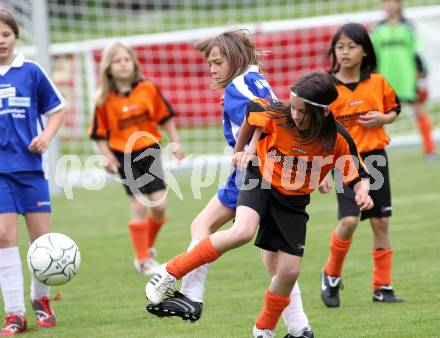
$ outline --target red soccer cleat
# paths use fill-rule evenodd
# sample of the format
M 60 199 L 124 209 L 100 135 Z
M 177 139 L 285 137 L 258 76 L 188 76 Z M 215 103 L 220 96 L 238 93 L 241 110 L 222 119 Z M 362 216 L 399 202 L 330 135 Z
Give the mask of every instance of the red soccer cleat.
M 49 300 L 46 296 L 41 298 L 32 300 L 32 307 L 34 311 L 36 316 L 36 320 L 37 324 L 41 327 L 52 327 L 56 325 L 56 318 L 54 313 L 50 306 Z
M 16 335 L 26 330 L 26 320 L 24 316 L 16 315 L 9 315 L 5 317 L 5 322 L 3 326 L 0 331 L 0 337 L 11 336 Z

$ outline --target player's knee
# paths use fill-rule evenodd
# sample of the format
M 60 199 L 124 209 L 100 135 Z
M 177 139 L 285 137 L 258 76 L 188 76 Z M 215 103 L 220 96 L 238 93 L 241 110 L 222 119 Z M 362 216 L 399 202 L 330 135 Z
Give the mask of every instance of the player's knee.
M 349 216 L 350 217 L 345 217 L 341 219 L 340 224 L 340 229 L 345 235 L 349 236 L 353 234 L 353 233 L 356 229 L 358 223 L 358 219 L 357 217 Z
M 15 246 L 15 244 L 14 240 L 11 236 L 11 234 L 6 231 L 4 230 L 6 229 L 0 229 L 0 248 L 6 248 L 8 247 Z
M 166 204 L 164 203 L 162 203 L 156 206 L 151 208 L 151 212 L 152 212 L 154 218 L 157 219 L 162 219 L 165 217 L 166 209 Z
M 244 226 L 240 226 L 240 227 L 231 228 L 232 232 L 232 236 L 237 244 L 241 245 L 245 244 L 251 240 L 255 234 L 255 231 L 249 227 Z
M 281 279 L 290 282 L 292 282 L 293 285 L 299 276 L 300 272 L 300 267 L 291 266 L 291 267 L 284 268 L 278 271 L 277 272 L 277 276 Z

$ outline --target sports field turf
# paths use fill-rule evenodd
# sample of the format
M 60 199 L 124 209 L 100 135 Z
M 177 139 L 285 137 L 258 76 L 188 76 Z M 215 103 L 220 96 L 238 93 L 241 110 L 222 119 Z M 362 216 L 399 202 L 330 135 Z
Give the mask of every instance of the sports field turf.
M 82 263 L 78 277 L 66 285 L 52 289 L 54 294 L 60 292 L 63 300 L 53 303 L 58 319 L 58 326 L 50 329 L 37 328 L 30 309 L 28 298 L 29 279 L 26 275 L 27 315 L 30 329 L 26 337 L 219 337 L 250 337 L 253 324 L 263 302 L 264 291 L 269 279 L 260 261 L 259 252 L 251 243 L 227 254 L 211 266 L 207 287 L 205 308 L 202 318 L 193 324 L 174 318 L 159 319 L 145 312 L 144 284 L 148 279 L 136 273 L 133 267 L 133 255 L 127 230 L 128 206 L 124 190 L 116 184 L 109 184 L 105 189 L 98 191 L 75 190 L 73 201 L 61 197 L 54 198 L 54 231 L 65 233 L 76 240 L 81 249 Z M 440 161 L 428 164 L 422 157 L 419 148 L 393 150 L 390 155 L 394 214 L 391 225 L 391 238 L 394 251 L 393 279 L 395 288 L 405 299 L 404 304 L 375 304 L 371 302 L 370 280 L 372 261 L 370 253 L 371 231 L 367 222 L 360 224 L 345 265 L 344 276 L 345 289 L 341 291 L 342 303 L 340 309 L 328 309 L 323 306 L 319 293 L 320 283 L 319 272 L 327 256 L 329 235 L 335 224 L 336 207 L 334 194 L 323 195 L 314 192 L 309 210 L 310 216 L 305 256 L 300 279 L 304 306 L 317 337 L 438 337 L 440 333 L 439 305 L 440 301 L 439 223 L 440 207 Z M 186 249 L 189 239 L 189 224 L 216 190 L 215 185 L 202 190 L 202 199 L 193 200 L 188 176 L 180 176 L 179 181 L 184 197 L 183 202 L 173 194 L 169 195 L 168 203 L 169 219 L 158 240 L 159 261 L 164 261 Z M 20 229 L 22 254 L 24 258 L 27 238 L 23 224 Z M 286 331 L 281 321 L 276 336 L 283 337 Z

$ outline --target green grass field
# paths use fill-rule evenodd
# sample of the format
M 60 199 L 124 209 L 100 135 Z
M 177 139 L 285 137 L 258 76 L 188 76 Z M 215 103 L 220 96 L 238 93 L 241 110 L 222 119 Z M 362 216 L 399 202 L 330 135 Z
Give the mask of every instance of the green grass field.
M 123 189 L 116 184 L 110 184 L 102 191 L 75 190 L 73 201 L 62 197 L 54 198 L 54 231 L 65 233 L 76 240 L 81 249 L 82 265 L 77 278 L 64 286 L 53 288 L 53 293 L 60 292 L 63 300 L 53 303 L 58 319 L 58 326 L 50 329 L 37 328 L 30 309 L 28 291 L 29 279 L 26 275 L 26 300 L 28 305 L 29 337 L 237 337 L 250 337 L 253 324 L 263 302 L 264 290 L 270 281 L 259 258 L 259 250 L 251 244 L 228 253 L 211 267 L 207 285 L 205 309 L 201 320 L 193 324 L 174 318 L 158 319 L 145 311 L 144 285 L 148 279 L 136 273 L 132 265 L 133 255 L 127 230 L 128 206 Z M 390 153 L 394 214 L 391 227 L 391 237 L 394 250 L 393 280 L 395 288 L 405 299 L 404 304 L 373 304 L 371 300 L 370 281 L 372 262 L 370 252 L 371 232 L 366 221 L 360 224 L 345 265 L 344 280 L 345 288 L 342 292 L 342 306 L 338 309 L 326 309 L 319 298 L 320 270 L 327 256 L 329 235 L 336 223 L 335 194 L 323 195 L 315 193 L 312 198 L 306 250 L 300 281 L 304 306 L 317 337 L 438 337 L 440 333 L 439 305 L 440 299 L 440 251 L 438 243 L 440 228 L 438 223 L 440 199 L 439 184 L 440 162 L 432 163 L 425 162 L 418 148 L 395 150 Z M 160 261 L 164 261 L 186 249 L 189 239 L 189 228 L 191 221 L 215 191 L 215 186 L 202 190 L 202 199 L 193 199 L 187 175 L 179 179 L 184 196 L 183 202 L 171 193 L 168 200 L 169 220 L 159 237 L 157 245 Z M 27 239 L 24 225 L 20 228 L 22 254 L 24 258 Z M 281 321 L 277 331 L 279 338 L 287 333 Z

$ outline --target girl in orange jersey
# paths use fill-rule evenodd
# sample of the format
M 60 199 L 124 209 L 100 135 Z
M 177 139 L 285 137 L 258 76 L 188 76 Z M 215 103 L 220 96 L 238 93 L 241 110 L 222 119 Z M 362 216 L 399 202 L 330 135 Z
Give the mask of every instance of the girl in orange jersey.
M 277 99 L 270 85 L 260 72 L 262 54 L 257 48 L 250 32 L 245 29 L 238 29 L 224 32 L 212 37 L 198 41 L 195 45 L 196 50 L 203 54 L 209 66 L 212 89 L 223 89 L 224 96 L 222 100 L 223 112 L 223 130 L 225 139 L 229 146 L 236 148 L 239 131 L 247 114 L 252 108 L 256 102 L 272 102 Z M 222 187 L 221 186 L 201 212 L 196 216 L 191 225 L 191 240 L 188 250 L 194 247 L 203 239 L 234 219 L 239 193 L 239 184 L 244 177 L 245 171 L 233 170 Z M 176 291 L 171 295 L 158 304 L 147 304 L 147 311 L 159 317 L 170 316 L 176 316 L 194 322 L 201 317 L 203 310 L 205 285 L 207 278 L 209 264 L 205 264 L 185 275 L 182 281 L 180 291 Z M 288 330 L 288 338 L 300 337 L 307 338 L 313 338 L 313 332 L 303 308 L 299 285 L 296 283 L 292 291 L 292 301 L 282 314 Z M 274 275 L 274 253 L 266 250 L 261 250 L 261 256 L 264 264 L 270 275 Z M 242 147 L 249 142 L 245 139 Z
M 165 265 L 162 271 L 153 277 L 146 285 L 147 298 L 153 303 L 159 303 L 176 281 L 197 267 L 215 260 L 227 251 L 241 246 L 250 241 L 259 229 L 256 242 L 257 246 L 276 253 L 276 272 L 266 293 L 265 303 L 253 329 L 254 337 L 274 337 L 274 331 L 279 317 L 290 301 L 290 294 L 298 276 L 305 243 L 306 225 L 308 218 L 306 207 L 309 202 L 309 195 L 332 168 L 336 166 L 342 170 L 346 183 L 350 183 L 355 189 L 358 206 L 363 210 L 371 208 L 373 203 L 368 195 L 368 180 L 360 180 L 363 169 L 357 169 L 354 162 L 357 157 L 357 151 L 354 143 L 346 131 L 336 123 L 327 106 L 338 97 L 337 91 L 330 75 L 320 72 L 305 75 L 292 87 L 291 105 L 285 105 L 278 103 L 266 108 L 260 105 L 254 105 L 254 111 L 247 114 L 246 120 L 249 125 L 262 128 L 265 134 L 257 143 L 257 154 L 261 164 L 258 168 L 251 167 L 247 169 L 245 182 L 240 191 L 234 223 L 230 229 L 218 231 L 203 240 L 191 250 L 174 258 Z M 247 151 L 252 154 L 255 149 L 256 138 L 254 137 Z M 243 126 L 241 130 L 252 130 Z
M 327 307 L 336 307 L 340 305 L 339 292 L 343 262 L 351 244 L 353 235 L 359 220 L 359 214 L 362 220 L 369 218 L 373 233 L 372 254 L 374 263 L 372 281 L 373 301 L 384 302 L 401 302 L 402 298 L 395 295 L 391 283 L 391 263 L 392 251 L 390 245 L 388 231 L 391 212 L 391 199 L 387 155 L 384 148 L 390 142 L 383 125 L 393 122 L 400 110 L 400 104 L 393 89 L 381 75 L 375 72 L 376 66 L 376 58 L 372 43 L 366 29 L 360 24 L 350 23 L 342 26 L 333 37 L 328 54 L 332 62 L 330 71 L 337 85 L 339 96 L 330 107 L 336 119 L 344 125 L 354 140 L 360 153 L 375 181 L 370 190 L 370 195 L 374 202 L 374 208 L 360 213 L 354 199 L 354 192 L 348 188 L 337 194 L 339 210 L 338 215 L 340 222 L 331 235 L 329 257 L 322 271 L 321 298 Z M 327 193 L 330 189 L 328 182 L 324 180 L 321 190 Z
M 100 152 L 107 160 L 106 170 L 110 173 L 119 173 L 129 198 L 131 213 L 129 228 L 136 257 L 134 263 L 136 269 L 141 273 L 147 275 L 156 272 L 159 265 L 152 257 L 153 248 L 157 234 L 165 220 L 165 186 L 160 156 L 160 145 L 161 135 L 157 128 L 159 124 L 166 131 L 172 144 L 172 152 L 177 159 L 184 159 L 184 150 L 180 143 L 173 117 L 174 111 L 153 82 L 143 78 L 139 63 L 132 49 L 121 43 L 117 42 L 106 47 L 103 53 L 99 71 L 100 82 L 97 92 L 95 113 L 89 129 L 89 135 L 95 141 Z M 150 215 L 145 205 L 151 204 Z M 147 195 L 148 201 L 144 201 L 143 194 Z

